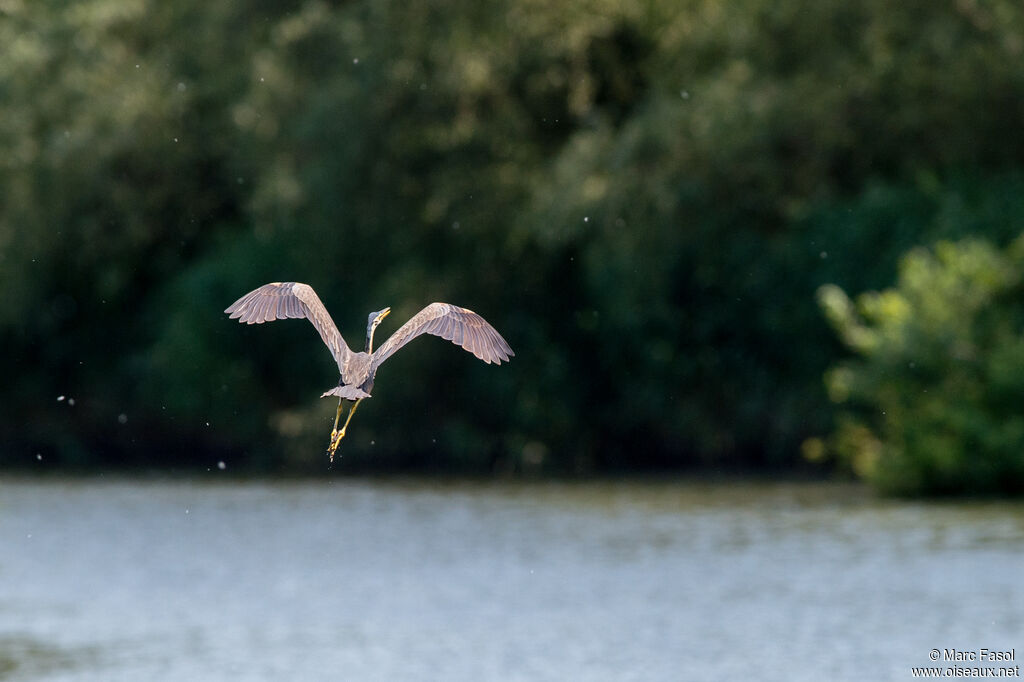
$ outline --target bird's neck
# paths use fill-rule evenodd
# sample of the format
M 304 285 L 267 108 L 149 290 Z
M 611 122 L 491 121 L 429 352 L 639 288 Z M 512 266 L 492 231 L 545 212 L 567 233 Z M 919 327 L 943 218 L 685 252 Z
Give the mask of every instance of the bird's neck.
M 372 354 L 373 350 L 373 342 L 374 330 L 371 330 L 366 339 L 365 350 L 366 354 Z

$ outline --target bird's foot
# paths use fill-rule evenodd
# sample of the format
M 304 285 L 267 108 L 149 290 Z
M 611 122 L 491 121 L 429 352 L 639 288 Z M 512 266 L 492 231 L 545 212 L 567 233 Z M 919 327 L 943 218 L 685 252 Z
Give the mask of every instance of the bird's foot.
M 327 451 L 332 464 L 333 462 L 335 452 L 346 433 L 346 429 L 344 427 L 340 430 L 332 430 L 330 443 Z

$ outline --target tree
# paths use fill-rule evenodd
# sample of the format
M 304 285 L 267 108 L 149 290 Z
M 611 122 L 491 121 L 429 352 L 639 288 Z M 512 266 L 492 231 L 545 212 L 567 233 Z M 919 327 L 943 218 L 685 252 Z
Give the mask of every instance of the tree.
M 1024 240 L 1023 236 L 1003 251 L 977 239 L 938 243 L 932 250 L 914 249 L 902 261 L 897 286 L 880 292 L 861 294 L 854 304 L 838 286 L 823 286 L 819 293 L 820 304 L 845 344 L 858 356 L 829 370 L 825 380 L 832 400 L 844 406 L 831 442 L 836 453 L 858 473 L 885 492 L 907 494 L 1020 494 L 1024 489 L 1024 415 L 1019 408 L 1024 392 Z

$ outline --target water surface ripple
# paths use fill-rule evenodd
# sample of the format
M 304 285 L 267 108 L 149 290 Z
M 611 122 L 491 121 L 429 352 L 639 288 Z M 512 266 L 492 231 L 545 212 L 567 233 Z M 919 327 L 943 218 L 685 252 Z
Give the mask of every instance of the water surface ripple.
M 1024 506 L 1007 503 L 907 503 L 875 500 L 857 489 L 835 485 L 664 483 L 507 484 L 406 482 L 9 481 L 0 484 L 0 679 L 52 681 L 117 680 L 444 680 L 448 681 L 565 680 L 908 680 L 913 666 L 927 666 L 930 649 L 1015 648 L 1018 661 L 1024 654 Z

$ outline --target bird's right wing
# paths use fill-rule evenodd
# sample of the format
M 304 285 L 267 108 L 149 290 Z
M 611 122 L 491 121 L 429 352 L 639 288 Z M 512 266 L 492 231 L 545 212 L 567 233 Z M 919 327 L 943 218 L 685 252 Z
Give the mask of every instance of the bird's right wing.
M 394 332 L 373 354 L 374 367 L 377 367 L 395 352 L 413 339 L 423 334 L 431 334 L 452 341 L 485 362 L 499 364 L 503 361 L 508 362 L 514 353 L 505 340 L 490 324 L 475 312 L 452 304 L 435 302 L 427 306 Z
M 224 312 L 230 314 L 230 318 L 246 324 L 261 324 L 268 321 L 291 318 L 295 319 L 306 318 L 312 323 L 329 349 L 341 371 L 351 352 L 325 307 L 313 289 L 307 284 L 291 282 L 274 282 L 262 286 L 248 293 L 227 308 Z

